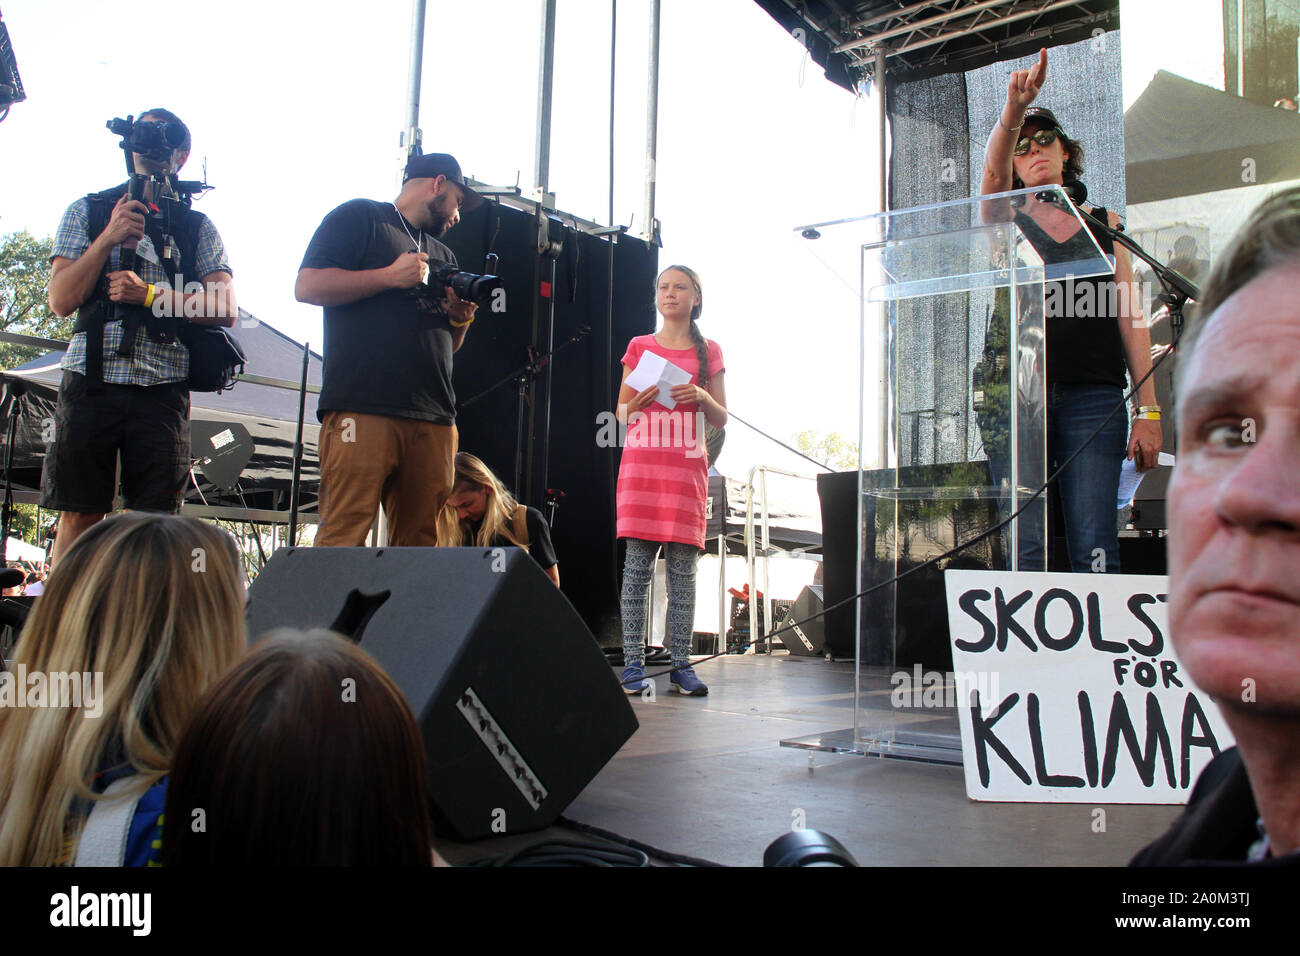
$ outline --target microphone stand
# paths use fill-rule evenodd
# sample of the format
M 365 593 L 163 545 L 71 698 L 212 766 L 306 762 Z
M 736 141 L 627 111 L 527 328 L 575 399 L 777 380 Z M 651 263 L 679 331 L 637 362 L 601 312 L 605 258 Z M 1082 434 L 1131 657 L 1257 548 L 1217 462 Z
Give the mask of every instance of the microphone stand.
M 310 354 L 310 343 L 304 343 L 303 349 L 295 439 L 292 452 L 293 456 L 290 492 L 290 515 L 288 529 L 289 547 L 295 546 L 300 493 L 301 470 L 304 452 L 303 438 L 305 407 L 305 398 L 308 381 Z M 257 542 L 261 552 L 260 535 Z
M 1126 248 L 1149 265 L 1164 290 L 1157 298 L 1168 307 L 1170 319 L 1172 347 L 1176 347 L 1184 326 L 1183 308 L 1188 301 L 1200 301 L 1202 293 L 1198 285 L 1177 271 L 1165 265 L 1144 250 L 1141 245 L 1124 233 L 1122 228 L 1114 228 L 1076 206 L 1077 212 L 1089 222 L 1101 230 L 1113 240 Z
M 458 405 L 458 414 L 509 381 L 517 381 L 518 387 L 516 429 L 514 491 L 518 494 L 522 479 L 522 468 L 525 408 L 528 402 L 528 392 L 531 384 L 542 370 L 547 367 L 553 357 L 568 347 L 582 340 L 591 332 L 591 326 L 584 326 L 572 337 L 546 354 L 538 354 L 531 346 L 527 348 L 528 361 L 476 395 Z
M 1200 301 L 1202 293 L 1199 287 L 1190 279 L 1160 262 L 1120 228 L 1114 228 L 1082 209 L 1072 198 L 1068 198 L 1069 210 L 1078 215 L 1148 264 L 1164 290 L 1157 298 L 1169 308 L 1172 338 L 1171 348 L 1175 348 L 1183 330 L 1184 321 L 1183 308 L 1188 301 Z M 1049 190 L 1034 195 L 1038 200 L 1060 205 L 1057 194 Z
M 22 410 L 22 398 L 26 390 L 26 383 L 20 380 L 12 380 L 5 384 L 5 392 L 9 400 L 6 445 L 4 457 L 4 469 L 5 473 L 3 499 L 3 503 L 0 509 L 0 538 L 3 543 L 4 554 L 0 554 L 0 568 L 7 565 L 7 542 L 9 537 L 14 509 L 12 487 L 12 465 L 17 426 Z

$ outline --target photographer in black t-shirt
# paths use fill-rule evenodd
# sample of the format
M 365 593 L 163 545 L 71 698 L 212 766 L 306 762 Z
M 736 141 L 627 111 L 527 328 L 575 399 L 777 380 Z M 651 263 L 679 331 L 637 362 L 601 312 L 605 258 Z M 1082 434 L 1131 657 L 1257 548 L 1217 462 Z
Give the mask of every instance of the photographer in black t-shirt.
M 303 260 L 295 288 L 297 300 L 324 307 L 324 379 L 319 399 L 321 480 L 319 545 L 362 546 L 380 503 L 389 521 L 389 542 L 396 546 L 433 546 L 436 542 L 437 519 L 452 485 L 457 439 L 451 356 L 462 344 L 477 307 L 446 288 L 444 298 L 427 288 L 431 262 L 455 265 L 455 255 L 437 239 L 483 200 L 466 185 L 457 160 L 446 153 L 413 157 L 407 164 L 401 193 L 394 203 L 356 198 L 330 211 L 314 235 Z

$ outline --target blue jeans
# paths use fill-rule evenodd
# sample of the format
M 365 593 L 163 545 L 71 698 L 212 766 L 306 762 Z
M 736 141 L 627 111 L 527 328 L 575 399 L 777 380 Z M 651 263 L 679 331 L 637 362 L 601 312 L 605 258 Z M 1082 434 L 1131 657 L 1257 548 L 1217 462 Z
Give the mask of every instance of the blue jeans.
M 1117 498 L 1120 470 L 1127 448 L 1127 414 L 1121 409 L 1058 478 L 1055 490 L 1061 502 L 1071 572 L 1091 572 L 1097 559 L 1096 549 L 1104 554 L 1103 571 L 1117 574 L 1119 567 Z M 1118 406 L 1124 393 L 1119 387 L 1104 385 L 1078 385 L 1054 383 L 1047 386 L 1046 418 L 1047 476 L 1053 474 L 1095 431 L 1108 414 Z M 1048 570 L 1044 552 L 1042 516 L 1052 509 L 1041 504 L 1051 489 L 1023 511 L 1019 520 L 1019 570 L 1026 571 Z M 994 484 L 1001 483 L 1010 469 L 1001 449 L 994 443 L 988 459 Z M 1009 543 L 1010 535 L 1004 530 L 1004 541 Z M 1011 512 L 1004 507 L 1003 518 Z
M 1052 473 L 1091 436 L 1111 412 L 1115 411 L 1094 440 L 1085 447 L 1058 479 L 1071 571 L 1091 572 L 1099 555 L 1094 552 L 1104 552 L 1104 572 L 1117 574 L 1120 570 L 1118 532 L 1117 495 L 1121 468 L 1127 450 L 1128 422 L 1125 410 L 1116 411 L 1124 394 L 1122 389 L 1108 385 L 1072 385 L 1055 383 L 1047 386 L 1047 441 L 1048 475 Z

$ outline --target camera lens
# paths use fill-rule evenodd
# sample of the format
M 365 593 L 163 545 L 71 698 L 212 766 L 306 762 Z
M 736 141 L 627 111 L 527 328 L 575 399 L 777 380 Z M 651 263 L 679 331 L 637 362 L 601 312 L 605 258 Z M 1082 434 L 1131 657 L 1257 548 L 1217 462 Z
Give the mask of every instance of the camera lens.
M 447 283 L 460 299 L 482 304 L 486 303 L 503 283 L 499 277 L 490 275 L 478 275 L 459 271 L 448 278 Z
M 180 148 L 185 143 L 185 130 L 178 124 L 168 122 L 161 124 L 162 137 L 168 146 L 173 149 Z

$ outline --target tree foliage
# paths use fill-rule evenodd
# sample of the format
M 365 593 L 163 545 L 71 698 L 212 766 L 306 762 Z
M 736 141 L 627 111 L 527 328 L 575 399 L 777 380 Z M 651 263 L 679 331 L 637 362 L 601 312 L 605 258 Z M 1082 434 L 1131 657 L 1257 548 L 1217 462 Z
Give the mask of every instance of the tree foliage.
M 858 446 L 842 437 L 838 432 L 820 433 L 814 430 L 806 430 L 793 435 L 793 445 L 802 452 L 832 468 L 843 470 L 855 470 L 858 466 Z
M 37 506 L 32 504 L 15 503 L 10 532 L 10 536 L 38 547 L 44 547 L 45 540 L 57 516 L 56 513 L 48 510 L 39 510 Z M 38 509 L 40 516 L 40 522 L 37 521 Z
M 50 236 L 40 240 L 25 230 L 0 237 L 0 330 L 66 341 L 71 335 L 75 317 L 59 318 L 50 310 L 47 299 L 51 269 L 50 258 L 53 242 Z M 41 348 L 0 343 L 0 368 L 9 369 L 44 354 Z

